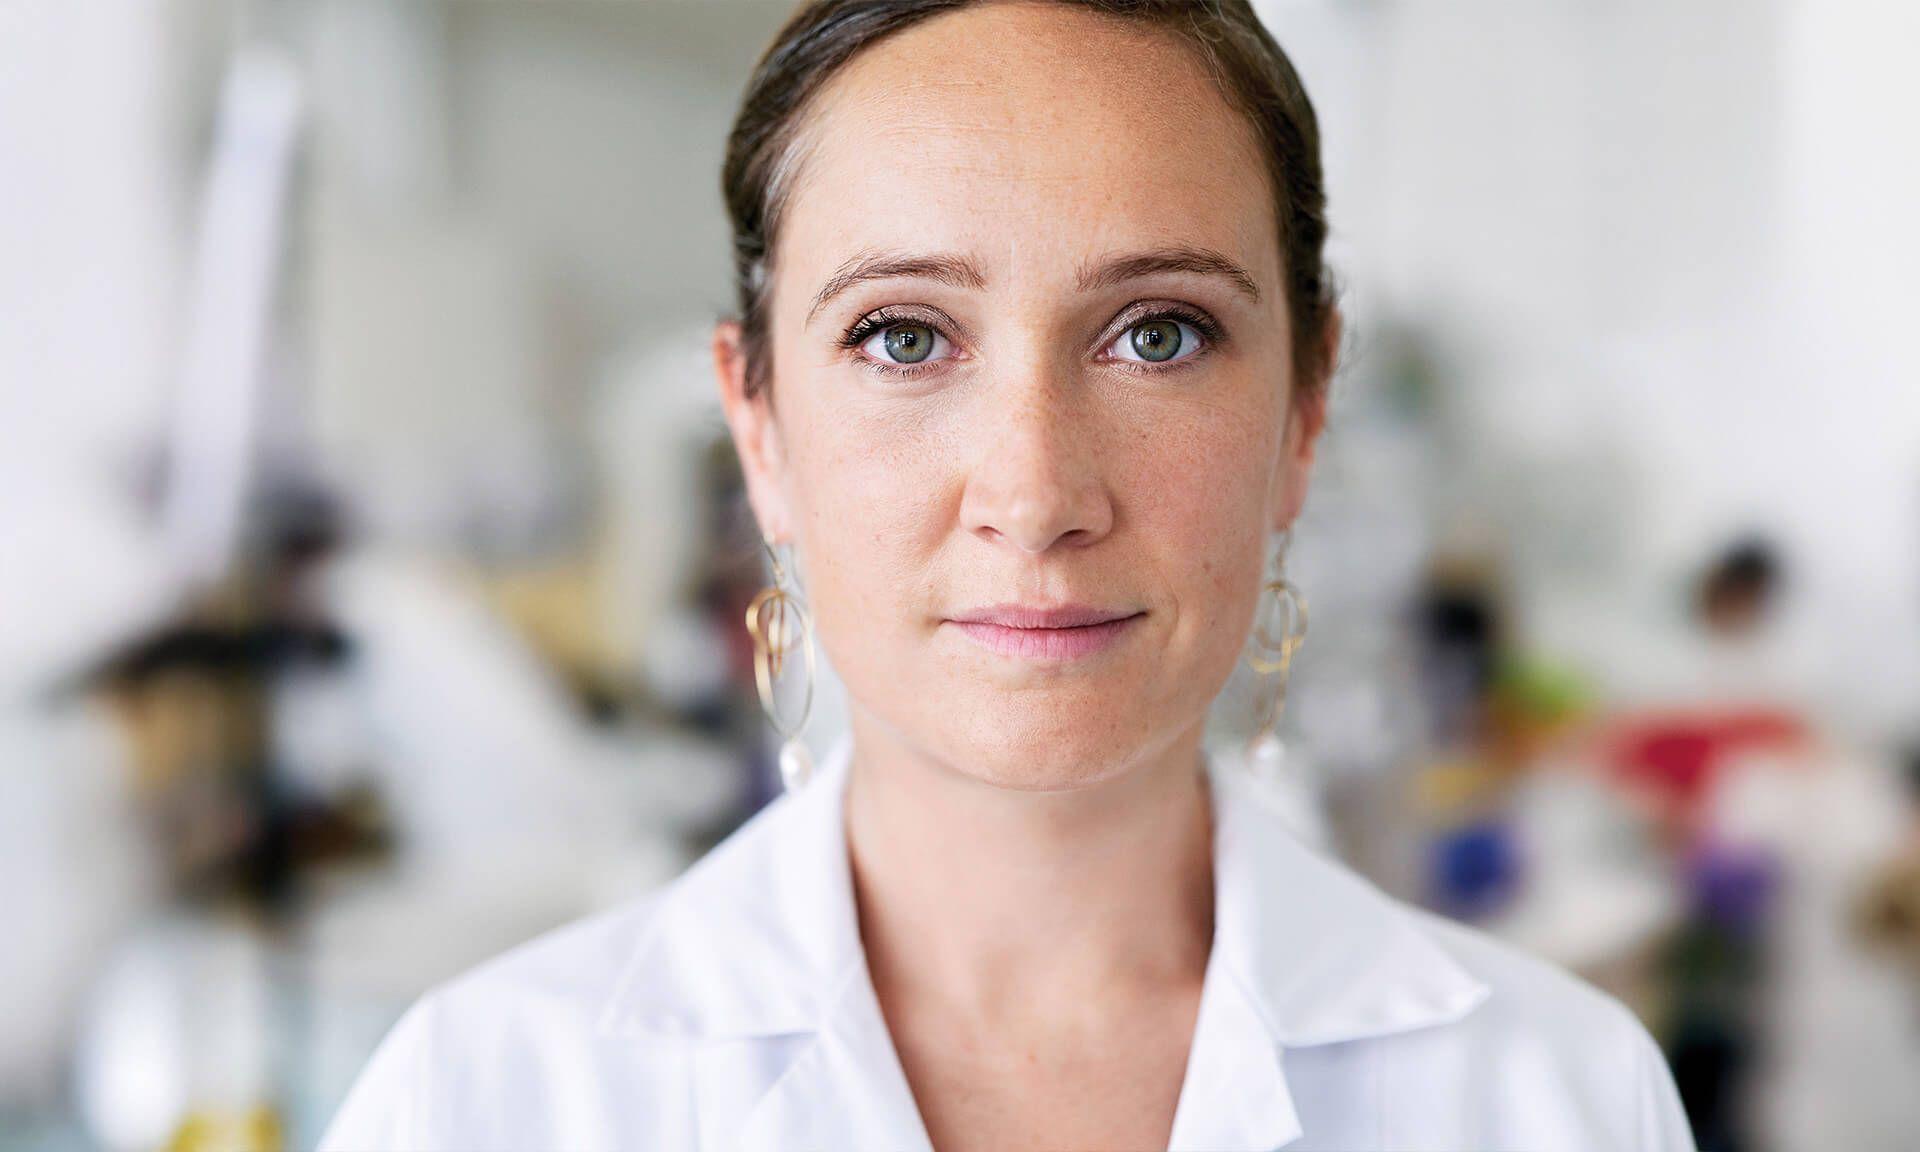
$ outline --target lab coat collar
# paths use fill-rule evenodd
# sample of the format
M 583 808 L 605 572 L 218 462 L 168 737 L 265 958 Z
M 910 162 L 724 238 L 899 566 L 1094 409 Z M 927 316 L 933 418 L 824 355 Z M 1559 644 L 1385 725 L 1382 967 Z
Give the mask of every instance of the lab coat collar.
M 1456 1021 L 1484 1002 L 1491 988 L 1462 968 L 1429 934 L 1414 910 L 1392 899 L 1358 874 L 1297 840 L 1287 829 L 1279 811 L 1258 794 L 1260 788 L 1235 761 L 1209 758 L 1216 816 L 1216 945 L 1234 972 L 1246 982 L 1274 1040 L 1284 1047 L 1304 1047 L 1394 1034 Z
M 816 1031 L 853 973 L 864 966 L 843 826 L 842 796 L 852 749 L 851 736 L 842 736 L 807 787 L 775 799 L 666 889 L 599 1020 L 603 1033 L 740 1038 Z
M 841 738 L 808 788 L 776 801 L 668 889 L 603 1009 L 600 1026 L 606 1034 L 719 1040 L 807 1033 L 815 1038 L 744 1119 L 743 1147 L 897 1145 L 903 1132 L 925 1135 L 871 986 L 859 937 L 840 803 L 852 751 L 851 737 Z M 1297 1138 L 1301 1128 L 1282 1071 L 1283 1049 L 1386 1035 L 1453 1021 L 1473 1010 L 1489 993 L 1485 984 L 1466 973 L 1421 929 L 1414 915 L 1355 874 L 1294 840 L 1242 771 L 1209 757 L 1215 824 L 1215 934 L 1171 1147 L 1273 1148 Z M 863 1089 L 860 1108 L 822 1106 L 854 1083 Z

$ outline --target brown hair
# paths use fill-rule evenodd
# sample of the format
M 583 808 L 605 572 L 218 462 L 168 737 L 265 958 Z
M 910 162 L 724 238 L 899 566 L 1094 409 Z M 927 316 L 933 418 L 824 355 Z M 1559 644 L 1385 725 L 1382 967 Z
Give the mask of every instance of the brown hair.
M 1245 0 L 1048 0 L 1164 27 L 1180 35 L 1200 54 L 1226 98 L 1249 118 L 1262 145 L 1276 199 L 1298 384 L 1322 388 L 1333 366 L 1323 339 L 1335 308 L 1333 283 L 1324 263 L 1326 205 L 1316 113 L 1291 62 Z M 938 14 L 968 7 L 985 0 L 808 0 L 790 17 L 756 66 L 728 141 L 721 180 L 733 231 L 735 276 L 748 395 L 756 394 L 769 386 L 770 356 L 766 297 L 779 222 L 791 189 L 795 142 L 804 107 L 841 67 L 866 46 Z

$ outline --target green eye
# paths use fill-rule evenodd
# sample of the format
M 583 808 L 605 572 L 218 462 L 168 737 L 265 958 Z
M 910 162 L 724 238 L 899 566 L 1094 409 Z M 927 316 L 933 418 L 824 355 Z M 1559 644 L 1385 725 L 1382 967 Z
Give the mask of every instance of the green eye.
M 1132 329 L 1131 342 L 1133 350 L 1144 360 L 1151 362 L 1167 361 L 1178 353 L 1182 344 L 1181 324 L 1170 320 L 1153 320 L 1137 325 Z
M 888 356 L 896 362 L 910 364 L 924 361 L 934 348 L 935 335 L 929 326 L 918 324 L 906 323 L 889 327 L 884 334 L 884 345 Z

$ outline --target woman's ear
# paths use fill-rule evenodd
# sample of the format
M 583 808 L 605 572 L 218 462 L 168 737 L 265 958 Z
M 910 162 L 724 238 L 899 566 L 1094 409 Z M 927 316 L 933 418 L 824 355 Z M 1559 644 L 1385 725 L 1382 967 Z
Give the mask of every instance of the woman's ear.
M 1281 451 L 1282 457 L 1275 474 L 1275 490 L 1271 493 L 1275 519 L 1271 527 L 1275 530 L 1289 529 L 1300 514 L 1309 488 L 1318 442 L 1326 426 L 1331 385 L 1343 334 L 1343 317 L 1335 310 L 1330 313 L 1323 331 L 1313 372 L 1306 377 L 1312 386 L 1299 382 L 1292 384 Z
M 764 391 L 750 395 L 742 326 L 736 319 L 716 322 L 712 342 L 714 366 L 725 418 L 740 462 L 753 514 L 765 538 L 777 542 L 791 538 L 789 512 L 786 506 L 784 464 L 771 404 Z

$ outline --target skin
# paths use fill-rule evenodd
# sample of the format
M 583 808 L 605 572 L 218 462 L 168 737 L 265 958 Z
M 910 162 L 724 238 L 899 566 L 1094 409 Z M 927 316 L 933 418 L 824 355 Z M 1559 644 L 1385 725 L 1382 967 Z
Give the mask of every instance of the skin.
M 793 543 L 818 641 L 847 686 L 855 748 L 845 813 L 867 964 L 911 1089 L 936 1148 L 1165 1147 L 1184 1071 L 1212 932 L 1211 832 L 1199 743 L 1207 711 L 1240 657 L 1259 593 L 1267 532 L 1291 525 L 1305 497 L 1324 412 L 1319 390 L 1295 388 L 1275 207 L 1253 133 L 1180 41 L 1161 31 L 1063 7 L 1005 2 L 942 15 L 868 48 L 842 69 L 809 110 L 771 279 L 772 396 L 747 396 L 737 325 L 723 321 L 713 336 L 716 373 L 757 520 L 768 540 Z M 1075 662 L 1045 663 L 998 654 L 966 637 L 951 616 L 1002 602 L 1092 605 L 1142 613 L 1108 649 Z M 1180 248 L 1210 253 L 1245 272 L 1259 299 L 1224 274 L 1167 270 L 1084 289 L 1077 273 L 1120 257 Z M 1218 343 L 1183 329 L 1183 352 L 1159 368 L 1133 362 L 1132 327 L 1167 304 L 1197 310 L 1224 330 Z M 969 264 L 977 283 L 903 274 L 855 284 L 820 302 L 823 285 L 875 253 L 949 256 Z M 880 308 L 936 345 L 911 379 L 888 374 L 884 333 L 850 349 L 841 336 Z

